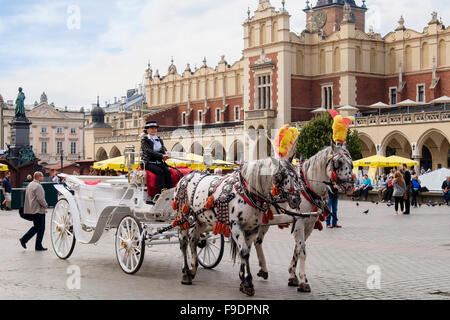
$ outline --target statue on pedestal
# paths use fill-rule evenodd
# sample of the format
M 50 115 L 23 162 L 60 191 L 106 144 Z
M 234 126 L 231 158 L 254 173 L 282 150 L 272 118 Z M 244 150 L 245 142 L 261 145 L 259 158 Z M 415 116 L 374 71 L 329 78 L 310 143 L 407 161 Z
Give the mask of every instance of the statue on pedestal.
M 26 98 L 22 88 L 20 87 L 18 88 L 19 92 L 16 100 L 15 117 L 16 118 L 26 118 L 25 111 L 25 107 L 24 102 L 25 98 Z

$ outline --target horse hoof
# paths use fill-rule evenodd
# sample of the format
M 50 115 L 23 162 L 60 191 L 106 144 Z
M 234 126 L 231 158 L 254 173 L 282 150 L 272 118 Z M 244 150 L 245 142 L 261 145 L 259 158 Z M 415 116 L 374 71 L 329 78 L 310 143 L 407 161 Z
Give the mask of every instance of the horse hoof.
M 241 284 L 240 289 L 240 291 L 248 296 L 254 296 L 255 292 L 255 291 L 252 285 Z
M 183 275 L 181 283 L 184 285 L 192 285 L 192 282 L 193 278 L 190 274 L 188 275 L 184 274 L 186 275 Z
M 262 270 L 260 270 L 257 275 L 259 277 L 264 278 L 262 279 L 267 280 L 269 275 L 268 272 L 266 272 Z
M 300 292 L 310 293 L 311 291 L 310 285 L 306 283 L 301 283 L 298 288 L 297 291 Z
M 293 287 L 298 287 L 299 285 L 298 279 L 296 278 L 290 278 L 288 282 L 288 286 Z

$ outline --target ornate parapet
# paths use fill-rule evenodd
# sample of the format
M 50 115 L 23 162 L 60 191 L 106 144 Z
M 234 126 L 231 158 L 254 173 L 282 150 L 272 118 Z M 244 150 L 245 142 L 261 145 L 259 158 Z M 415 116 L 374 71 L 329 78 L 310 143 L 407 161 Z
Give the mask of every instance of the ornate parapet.
M 357 128 L 358 127 L 383 126 L 406 124 L 408 124 L 438 122 L 450 121 L 450 111 L 438 111 L 434 112 L 425 112 L 417 113 L 403 114 L 383 115 L 379 116 L 359 117 L 354 121 L 353 126 Z

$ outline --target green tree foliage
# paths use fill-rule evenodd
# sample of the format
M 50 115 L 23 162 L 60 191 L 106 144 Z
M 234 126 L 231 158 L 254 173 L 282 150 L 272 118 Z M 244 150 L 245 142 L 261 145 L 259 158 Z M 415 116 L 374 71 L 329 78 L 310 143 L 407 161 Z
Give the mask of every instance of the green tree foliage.
M 313 156 L 325 147 L 330 145 L 333 135 L 332 128 L 333 120 L 330 114 L 328 112 L 316 117 L 310 121 L 301 129 L 297 145 L 297 153 L 307 159 Z M 361 153 L 361 145 L 357 130 L 349 130 L 347 138 L 347 147 L 354 161 L 362 158 Z

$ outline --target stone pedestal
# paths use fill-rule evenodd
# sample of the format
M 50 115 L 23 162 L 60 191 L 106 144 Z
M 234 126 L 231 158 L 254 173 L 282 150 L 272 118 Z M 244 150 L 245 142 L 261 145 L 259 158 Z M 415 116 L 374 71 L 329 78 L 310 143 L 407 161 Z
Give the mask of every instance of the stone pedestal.
M 10 123 L 11 133 L 11 137 L 9 149 L 9 155 L 8 160 L 16 166 L 20 165 L 23 158 L 22 154 L 23 154 L 25 149 L 26 149 L 25 153 L 29 152 L 30 146 L 30 140 L 29 138 L 31 121 L 26 118 L 16 118 Z

